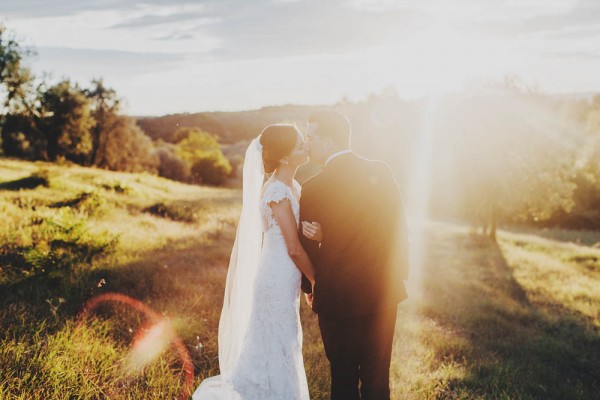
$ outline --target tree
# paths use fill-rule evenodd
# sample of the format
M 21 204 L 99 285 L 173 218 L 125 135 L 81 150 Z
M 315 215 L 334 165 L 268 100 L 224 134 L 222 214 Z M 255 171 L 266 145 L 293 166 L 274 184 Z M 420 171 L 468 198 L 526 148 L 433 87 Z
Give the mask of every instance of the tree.
M 91 113 L 95 121 L 95 126 L 91 129 L 92 145 L 90 160 L 91 164 L 101 167 L 108 167 L 105 155 L 110 133 L 114 131 L 119 121 L 119 116 L 121 101 L 118 97 L 114 89 L 106 87 L 102 79 L 97 79 L 92 81 L 92 88 L 83 91 L 91 101 Z
M 19 108 L 27 97 L 33 77 L 28 69 L 23 66 L 23 59 L 33 53 L 21 47 L 14 37 L 6 29 L 4 25 L 0 24 L 0 92 L 3 96 L 3 105 L 6 110 L 13 110 Z
M 192 134 L 198 132 L 199 130 L 198 128 L 186 127 L 179 127 L 173 134 L 172 139 L 172 143 L 178 143 L 187 138 Z
M 12 34 L 8 32 L 4 26 L 0 23 L 0 110 L 4 110 L 4 115 L 0 115 L 1 143 L 4 155 L 32 158 L 34 153 L 39 152 L 40 138 L 39 131 L 36 127 L 35 92 L 33 88 L 33 77 L 29 70 L 23 66 L 23 60 L 33 53 L 21 47 Z
M 576 186 L 573 182 L 579 134 L 575 125 L 559 115 L 543 97 L 532 91 L 509 90 L 504 92 L 483 93 L 479 92 L 458 100 L 447 110 L 440 125 L 444 133 L 442 149 L 454 166 L 454 176 L 445 179 L 456 186 L 456 193 L 463 196 L 464 207 L 473 219 L 479 222 L 490 237 L 495 240 L 497 224 L 502 220 L 544 221 L 558 211 L 570 212 L 574 204 L 573 197 Z
M 222 152 L 217 139 L 213 136 L 205 132 L 196 129 L 188 133 L 186 138 L 181 141 L 178 145 L 178 152 L 179 157 L 187 162 L 191 169 L 191 177 L 194 182 L 216 185 L 222 184 L 231 173 L 232 169 L 229 162 Z M 177 136 L 178 132 L 174 134 Z
M 573 180 L 577 187 L 574 197 L 575 206 L 570 214 L 560 215 L 556 218 L 556 222 L 561 224 L 580 229 L 594 229 L 598 227 L 600 223 L 600 95 L 596 95 L 587 105 L 586 109 L 581 120 L 585 130 L 584 138 L 584 142 L 580 149 L 576 163 L 577 173 Z
M 155 152 L 154 145 L 151 140 L 137 125 L 133 118 L 124 116 L 115 116 L 109 130 L 102 133 L 102 147 L 100 152 L 101 162 L 99 166 L 113 170 L 132 172 L 143 172 L 158 173 L 159 159 Z
M 56 161 L 58 157 L 63 157 L 71 161 L 81 164 L 87 164 L 93 148 L 92 129 L 96 125 L 91 113 L 91 101 L 77 85 L 73 85 L 69 80 L 64 80 L 41 92 L 42 128 L 47 138 L 47 153 L 49 161 Z
M 36 159 L 45 158 L 47 142 L 46 138 L 39 128 L 37 118 L 33 115 L 25 113 L 8 113 L 4 119 L 2 129 L 2 148 L 5 155 L 15 157 L 29 159 Z

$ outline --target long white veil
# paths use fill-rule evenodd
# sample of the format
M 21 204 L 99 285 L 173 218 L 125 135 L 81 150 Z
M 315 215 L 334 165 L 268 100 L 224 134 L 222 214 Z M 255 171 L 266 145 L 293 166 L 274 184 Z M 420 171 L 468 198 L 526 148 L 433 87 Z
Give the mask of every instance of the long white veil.
M 262 148 L 259 135 L 250 144 L 246 152 L 243 170 L 243 200 L 241 214 L 234 243 L 231 254 L 225 289 L 223 306 L 219 324 L 218 339 L 219 365 L 221 374 L 204 380 L 193 395 L 193 400 L 238 400 L 239 396 L 234 392 L 232 382 L 235 367 L 241 354 L 244 338 L 247 331 L 253 302 L 254 288 L 262 245 L 262 225 L 259 206 L 262 186 L 264 181 L 264 168 L 262 160 Z

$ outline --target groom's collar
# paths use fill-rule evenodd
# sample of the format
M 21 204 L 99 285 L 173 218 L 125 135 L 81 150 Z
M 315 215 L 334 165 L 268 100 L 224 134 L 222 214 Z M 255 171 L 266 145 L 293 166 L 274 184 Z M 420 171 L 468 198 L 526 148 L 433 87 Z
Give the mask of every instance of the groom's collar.
M 325 167 L 326 166 L 335 158 L 344 154 L 347 154 L 353 152 L 349 149 L 344 149 L 346 150 L 339 151 L 329 156 L 325 163 Z

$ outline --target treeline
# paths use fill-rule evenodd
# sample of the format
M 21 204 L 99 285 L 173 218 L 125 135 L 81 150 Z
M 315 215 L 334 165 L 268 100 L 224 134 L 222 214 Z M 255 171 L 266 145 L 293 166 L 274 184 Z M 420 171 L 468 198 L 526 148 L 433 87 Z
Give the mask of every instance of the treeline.
M 135 119 L 122 114 L 122 101 L 114 89 L 107 87 L 101 79 L 93 80 L 89 87 L 83 87 L 67 79 L 51 84 L 35 77 L 25 65 L 25 61 L 33 52 L 20 46 L 13 35 L 0 24 L 0 96 L 3 101 L 0 116 L 0 132 L 2 155 L 32 160 L 42 160 L 54 162 L 72 162 L 82 165 L 131 172 L 146 172 L 188 182 L 216 185 L 223 183 L 230 175 L 232 170 L 230 163 L 223 155 L 215 136 L 197 129 L 179 131 L 175 142 L 153 141 L 136 123 Z
M 274 122 L 287 122 L 300 124 L 305 123 L 307 116 L 317 107 L 313 106 L 300 106 L 291 105 L 287 106 L 265 107 L 259 110 L 232 112 L 206 112 L 190 114 L 186 113 L 154 117 L 138 118 L 137 124 L 154 140 L 162 140 L 168 142 L 177 141 L 176 131 L 181 127 L 198 127 L 219 137 L 220 142 L 226 144 L 233 144 L 243 141 L 247 141 L 257 136 L 265 126 Z
M 347 114 L 353 125 L 352 145 L 355 150 L 366 157 L 383 159 L 392 166 L 408 202 L 419 196 L 414 191 L 427 190 L 420 200 L 432 215 L 442 218 L 458 218 L 470 221 L 488 235 L 494 238 L 496 226 L 503 223 L 523 223 L 541 226 L 557 226 L 596 230 L 600 225 L 600 96 L 569 97 L 544 94 L 513 77 L 501 81 L 437 99 L 404 102 L 392 88 L 358 102 L 340 102 L 332 107 Z M 182 114 L 140 119 L 137 123 L 153 137 L 172 142 L 181 126 L 194 126 L 218 135 L 224 144 L 224 152 L 229 156 L 242 154 L 249 139 L 257 135 L 265 125 L 275 122 L 292 122 L 304 129 L 308 115 L 323 106 L 280 106 L 245 112 Z M 300 179 L 306 178 L 316 171 L 308 166 L 300 170 Z

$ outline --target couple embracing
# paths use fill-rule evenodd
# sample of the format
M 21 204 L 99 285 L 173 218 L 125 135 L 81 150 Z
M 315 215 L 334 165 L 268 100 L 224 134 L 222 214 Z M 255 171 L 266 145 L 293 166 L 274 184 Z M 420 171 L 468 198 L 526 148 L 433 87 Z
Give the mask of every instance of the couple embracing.
M 302 353 L 302 331 L 299 314 L 301 291 L 305 292 L 307 302 L 318 315 L 319 325 L 331 372 L 331 396 L 332 400 L 389 399 L 389 370 L 398 303 L 407 297 L 404 284 L 408 271 L 406 228 L 398 185 L 386 163 L 361 158 L 350 150 L 351 125 L 343 114 L 331 110 L 310 115 L 304 139 L 294 125 L 269 125 L 248 147 L 243 169 L 243 197 L 242 210 L 230 261 L 218 334 L 220 375 L 205 379 L 193 395 L 193 400 L 309 400 L 309 393 Z M 324 169 L 301 186 L 294 179 L 297 168 L 309 158 Z

